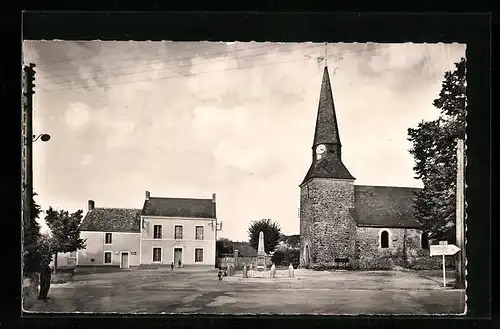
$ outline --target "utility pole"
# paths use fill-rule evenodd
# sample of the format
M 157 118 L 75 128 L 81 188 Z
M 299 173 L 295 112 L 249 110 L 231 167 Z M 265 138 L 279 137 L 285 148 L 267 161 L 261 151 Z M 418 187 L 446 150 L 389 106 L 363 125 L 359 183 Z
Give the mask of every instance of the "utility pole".
M 34 68 L 36 64 L 29 64 L 29 66 L 24 66 L 24 79 L 25 87 L 23 91 L 23 121 L 24 136 L 23 140 L 24 156 L 24 187 L 23 214 L 24 223 L 28 223 L 31 219 L 31 212 L 33 197 L 33 169 L 32 158 L 33 130 L 32 125 L 33 115 L 33 101 L 35 73 Z
M 456 203 L 456 243 L 460 250 L 457 257 L 456 267 L 457 273 L 457 289 L 465 289 L 465 226 L 464 222 L 465 212 L 464 210 L 465 206 L 464 183 L 465 172 L 464 168 L 465 164 L 464 157 L 464 139 L 457 139 L 457 170 Z

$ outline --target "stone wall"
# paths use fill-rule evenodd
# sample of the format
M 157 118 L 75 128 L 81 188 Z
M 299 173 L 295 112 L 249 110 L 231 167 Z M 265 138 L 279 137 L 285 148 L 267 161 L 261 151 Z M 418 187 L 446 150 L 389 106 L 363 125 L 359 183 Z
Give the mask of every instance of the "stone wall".
M 396 266 L 417 269 L 438 269 L 442 266 L 440 257 L 430 257 L 428 249 L 421 248 L 421 231 L 416 229 L 392 228 L 380 228 L 358 227 L 356 234 L 356 268 L 361 269 L 379 270 L 386 269 L 392 269 Z M 381 233 L 386 230 L 389 234 L 389 248 L 381 248 Z M 449 263 L 448 266 L 453 266 Z
M 309 246 L 311 268 L 323 268 L 334 267 L 334 258 L 349 258 L 350 262 L 354 260 L 354 252 L 356 225 L 350 212 L 354 205 L 354 188 L 353 181 L 349 180 L 326 179 L 314 178 L 301 188 L 301 233 L 301 266 L 305 266 L 305 256 L 306 245 Z
M 422 231 L 415 229 L 407 229 L 407 267 L 415 269 L 442 269 L 442 257 L 436 256 L 431 257 L 429 249 L 421 249 L 421 239 Z M 446 257 L 446 264 L 447 268 L 453 268 L 454 264 L 453 257 Z M 429 245 L 432 244 L 438 244 L 438 242 L 429 241 Z

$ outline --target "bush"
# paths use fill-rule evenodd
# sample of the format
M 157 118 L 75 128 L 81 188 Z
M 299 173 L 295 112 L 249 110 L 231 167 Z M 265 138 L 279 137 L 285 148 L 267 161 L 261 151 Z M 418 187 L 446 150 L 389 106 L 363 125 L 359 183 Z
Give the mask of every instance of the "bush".
M 277 266 L 283 265 L 282 264 L 285 257 L 285 252 L 282 250 L 276 250 L 272 256 L 271 259 L 273 263 Z
M 299 266 L 300 258 L 300 253 L 298 249 L 288 248 L 284 248 L 282 249 L 276 250 L 271 258 L 271 259 L 277 267 L 281 265 L 285 266 L 289 266 L 291 263 L 295 268 Z
M 300 261 L 300 251 L 297 249 L 293 249 L 289 248 L 284 250 L 284 257 L 282 263 L 282 265 L 290 266 L 288 265 L 292 264 L 294 268 L 298 268 Z

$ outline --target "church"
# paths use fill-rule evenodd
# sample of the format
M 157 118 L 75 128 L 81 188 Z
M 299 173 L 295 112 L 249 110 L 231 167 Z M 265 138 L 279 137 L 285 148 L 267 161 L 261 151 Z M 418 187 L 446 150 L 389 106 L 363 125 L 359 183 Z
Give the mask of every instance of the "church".
M 342 147 L 328 70 L 325 65 L 322 81 L 312 151 L 312 163 L 300 186 L 300 266 L 305 268 L 322 269 L 342 267 L 353 269 L 391 269 L 398 267 L 419 269 L 440 268 L 440 257 L 430 257 L 428 237 L 414 217 L 413 210 L 414 194 L 419 188 L 356 185 L 354 177 L 342 161 Z

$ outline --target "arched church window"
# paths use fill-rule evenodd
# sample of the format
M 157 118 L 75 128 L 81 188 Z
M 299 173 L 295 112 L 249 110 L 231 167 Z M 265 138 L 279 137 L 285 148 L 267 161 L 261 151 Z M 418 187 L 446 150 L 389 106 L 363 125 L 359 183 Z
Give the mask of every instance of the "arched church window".
M 429 245 L 428 234 L 427 232 L 423 232 L 421 236 L 421 248 L 424 249 L 429 249 Z
M 389 233 L 386 231 L 382 231 L 381 233 L 381 237 L 380 241 L 381 245 L 381 248 L 389 248 Z

